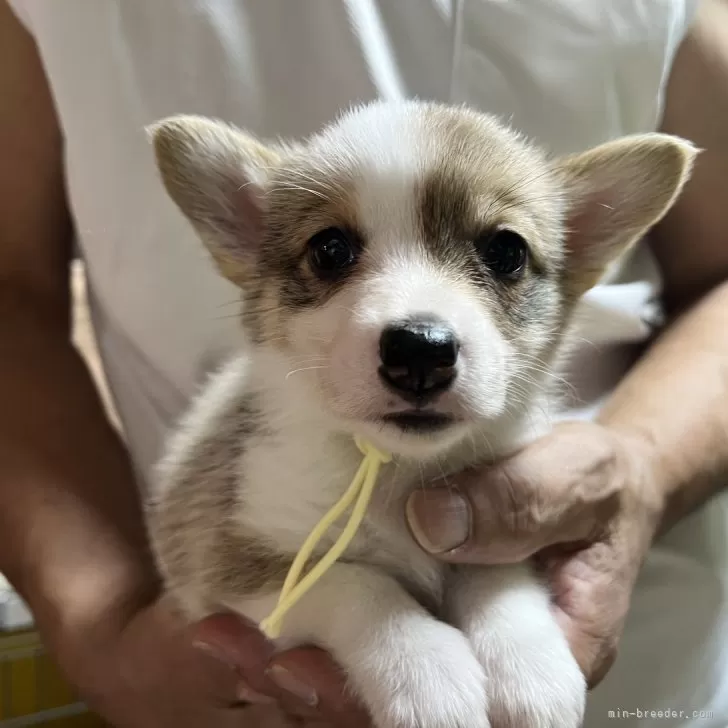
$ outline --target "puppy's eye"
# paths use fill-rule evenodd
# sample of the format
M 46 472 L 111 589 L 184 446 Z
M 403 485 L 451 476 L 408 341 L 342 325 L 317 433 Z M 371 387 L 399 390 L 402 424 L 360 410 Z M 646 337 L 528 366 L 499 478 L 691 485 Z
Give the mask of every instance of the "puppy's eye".
M 322 230 L 310 239 L 308 245 L 309 256 L 312 266 L 317 273 L 325 277 L 331 277 L 335 276 L 354 263 L 356 259 L 356 246 L 350 235 L 346 232 L 338 228 L 333 227 Z
M 518 279 L 524 273 L 528 259 L 528 245 L 522 236 L 515 232 L 507 229 L 502 229 L 485 234 L 476 240 L 476 249 L 484 263 L 497 278 L 512 280 Z

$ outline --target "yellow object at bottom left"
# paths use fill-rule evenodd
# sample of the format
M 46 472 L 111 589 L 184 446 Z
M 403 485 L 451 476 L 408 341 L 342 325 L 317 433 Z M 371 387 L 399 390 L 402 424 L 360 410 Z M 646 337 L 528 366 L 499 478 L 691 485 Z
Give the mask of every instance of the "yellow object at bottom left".
M 86 707 L 76 696 L 44 649 L 38 633 L 32 630 L 13 632 L 0 632 L 0 728 L 23 728 L 27 726 L 51 726 L 55 728 L 104 728 L 105 724 L 96 716 L 88 711 Z

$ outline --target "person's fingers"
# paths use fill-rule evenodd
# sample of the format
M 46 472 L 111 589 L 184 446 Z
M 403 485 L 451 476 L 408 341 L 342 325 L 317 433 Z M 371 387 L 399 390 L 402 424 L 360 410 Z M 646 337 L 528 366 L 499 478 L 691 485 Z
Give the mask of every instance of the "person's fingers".
M 202 714 L 212 711 L 224 714 L 226 708 L 239 703 L 238 691 L 241 678 L 236 666 L 219 652 L 203 643 L 197 644 L 197 626 L 189 624 L 165 604 L 157 604 L 139 612 L 126 625 L 121 639 L 111 645 L 119 651 L 114 655 L 104 655 L 105 660 L 101 664 L 101 676 L 111 688 L 108 693 L 101 692 L 99 710 L 102 715 L 119 715 L 111 723 L 129 724 L 131 717 L 140 717 L 149 710 L 158 716 L 175 716 L 179 713 L 179 725 L 187 725 L 196 721 L 198 712 Z M 151 695 L 156 703 L 151 707 L 144 705 Z M 203 624 L 199 635 L 203 638 L 208 630 Z M 121 688 L 126 699 L 119 699 L 117 691 Z M 226 616 L 222 621 L 222 627 L 226 626 L 229 620 Z M 92 687 L 92 699 L 97 691 Z M 113 677 L 105 674 L 110 670 Z M 167 725 L 161 718 L 160 723 Z
M 193 628 L 193 640 L 196 647 L 235 670 L 237 675 L 236 692 L 237 700 L 262 705 L 276 701 L 287 714 L 304 718 L 329 718 L 353 728 L 365 725 L 365 714 L 346 693 L 345 676 L 325 651 L 314 648 L 300 648 L 276 654 L 274 645 L 265 638 L 255 625 L 233 614 L 219 614 L 206 618 Z
M 578 433 L 574 428 L 563 428 L 557 434 L 544 438 L 512 457 L 481 472 L 472 472 L 461 478 L 455 487 L 418 490 L 406 502 L 407 519 L 413 536 L 423 549 L 446 561 L 496 564 L 518 562 L 553 544 L 588 542 L 597 539 L 619 507 L 620 478 L 615 477 L 614 456 L 610 443 Z
M 306 717 L 318 715 L 330 721 L 332 726 L 345 726 L 353 728 L 363 728 L 369 724 L 366 713 L 347 689 L 346 678 L 343 672 L 325 651 L 315 648 L 299 648 L 277 655 L 272 661 L 268 672 L 269 676 L 276 684 L 280 691 L 279 698 L 289 711 L 296 715 Z
M 223 662 L 217 656 L 203 650 L 197 650 L 188 647 L 185 654 L 180 653 L 180 660 L 174 664 L 183 673 L 177 676 L 178 690 L 187 691 L 194 685 L 199 705 L 205 705 L 209 709 L 223 710 L 241 703 L 241 677 L 234 667 Z M 161 700 L 169 699 L 169 694 L 157 697 Z M 247 702 L 252 697 L 246 694 Z M 142 675 L 141 680 L 146 681 Z
M 280 707 L 273 705 L 248 705 L 235 710 L 227 711 L 223 721 L 214 724 L 214 728 L 309 728 L 309 723 L 289 715 Z
M 605 676 L 616 658 L 618 643 L 629 605 L 629 599 L 633 583 L 632 568 L 626 567 L 623 554 L 609 542 L 599 542 L 587 549 L 571 556 L 554 556 L 545 563 L 545 572 L 552 594 L 555 617 L 566 637 L 572 652 L 586 678 L 590 689 L 596 686 Z
M 242 702 L 264 702 L 264 695 L 271 695 L 271 685 L 266 676 L 266 669 L 274 653 L 274 647 L 264 636 L 255 625 L 237 615 L 229 614 L 217 614 L 204 619 L 192 628 L 192 641 L 196 648 L 231 668 L 237 676 L 236 699 Z
M 521 562 L 543 549 L 556 544 L 585 542 L 594 538 L 605 521 L 600 508 L 580 504 L 542 505 L 531 497 L 531 485 L 523 482 L 514 483 L 500 470 L 489 473 L 487 481 L 465 490 L 440 488 L 412 493 L 406 505 L 407 519 L 412 535 L 423 549 L 443 560 L 454 563 L 476 563 L 497 564 Z M 502 487 L 509 487 L 507 500 L 497 490 Z
M 261 705 L 272 705 L 276 702 L 275 698 L 251 686 L 236 667 L 224 661 L 219 653 L 209 650 L 206 645 L 199 644 L 194 647 L 200 652 L 195 669 L 200 693 L 207 697 L 214 705 L 220 708 L 236 708 L 246 704 Z
M 577 618 L 563 611 L 559 606 L 555 605 L 555 618 L 566 637 L 573 655 L 586 679 L 588 688 L 591 689 L 598 685 L 608 672 L 616 658 L 618 637 L 610 632 L 611 624 L 586 625 Z
M 309 664 L 312 659 L 306 659 L 308 650 L 297 650 L 292 653 L 283 653 L 275 657 L 267 669 L 267 676 L 272 684 L 272 690 L 278 700 L 289 713 L 303 717 L 319 716 L 322 702 L 321 694 L 322 682 L 321 675 L 314 675 Z

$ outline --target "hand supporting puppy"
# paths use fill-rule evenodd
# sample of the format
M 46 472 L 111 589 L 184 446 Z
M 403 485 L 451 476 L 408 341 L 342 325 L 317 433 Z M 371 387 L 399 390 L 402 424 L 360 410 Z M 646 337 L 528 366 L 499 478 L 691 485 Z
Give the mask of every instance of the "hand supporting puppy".
M 345 687 L 346 678 L 327 653 L 320 649 L 311 647 L 299 648 L 275 654 L 272 647 L 254 626 L 232 614 L 212 615 L 195 626 L 192 638 L 198 648 L 230 669 L 237 677 L 237 695 L 241 709 L 239 715 L 240 726 L 256 725 L 262 728 L 280 728 L 312 726 L 318 728 L 345 726 L 352 728 L 368 728 L 370 723 L 362 708 L 353 702 Z
M 615 433 L 605 426 L 589 423 L 568 423 L 498 465 L 459 477 L 456 492 L 452 487 L 415 492 L 407 507 L 412 531 L 423 547 L 448 562 L 481 565 L 515 564 L 534 557 L 544 570 L 554 598 L 553 611 L 585 676 L 592 687 L 603 678 L 613 661 L 636 576 L 658 524 L 662 502 L 652 482 L 642 441 Z M 342 676 L 324 652 L 302 649 L 279 658 L 311 691 L 323 696 L 317 710 L 304 710 L 302 714 L 327 716 L 336 725 L 349 725 L 354 715 L 360 720 L 360 713 L 353 705 L 351 714 L 342 693 Z M 234 650 L 233 640 L 223 641 L 222 649 Z M 281 701 L 282 692 L 265 690 Z M 294 700 L 287 705 L 301 716 Z
M 490 565 L 516 564 L 532 557 L 545 569 L 554 599 L 553 609 L 586 678 L 592 687 L 602 679 L 614 660 L 635 579 L 658 524 L 662 501 L 645 465 L 644 446 L 640 440 L 620 435 L 601 425 L 589 423 L 567 423 L 514 456 L 487 470 L 466 474 L 448 488 L 415 492 L 408 503 L 408 518 L 413 534 L 423 548 L 447 562 Z

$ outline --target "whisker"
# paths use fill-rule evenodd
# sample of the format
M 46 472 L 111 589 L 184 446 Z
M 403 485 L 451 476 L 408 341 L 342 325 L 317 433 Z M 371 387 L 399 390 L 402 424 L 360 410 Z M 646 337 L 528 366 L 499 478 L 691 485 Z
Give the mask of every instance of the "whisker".
M 311 176 L 306 174 L 300 170 L 290 169 L 290 168 L 285 170 L 285 173 L 294 175 L 307 180 L 326 189 L 331 192 L 335 192 L 335 188 L 331 185 L 325 181 L 321 179 L 317 179 Z
M 543 177 L 552 174 L 552 169 L 547 169 L 537 174 L 516 180 L 513 184 L 501 191 L 490 203 L 486 211 L 486 215 L 490 213 L 493 206 L 500 203 L 505 198 L 519 191 L 525 186 L 537 181 Z M 513 168 L 510 165 L 509 170 Z
M 455 490 L 448 478 L 442 466 L 440 458 L 436 458 L 435 461 L 438 468 L 441 474 L 441 478 L 448 490 L 452 492 Z
M 329 367 L 325 365 L 321 365 L 317 366 L 303 367 L 288 372 L 285 378 L 287 380 L 292 376 L 297 373 L 305 371 L 321 369 L 328 369 Z
M 305 179 L 333 193 L 336 191 L 333 185 L 323 178 L 315 178 L 303 172 L 302 170 L 290 167 L 282 167 L 268 166 L 262 165 L 260 169 L 269 171 L 273 171 L 277 173 L 277 175 L 283 178 L 282 182 L 285 182 L 288 175 L 295 176 Z
M 217 321 L 225 320 L 230 319 L 238 319 L 242 318 L 240 313 L 235 313 L 233 314 L 228 314 L 220 316 L 216 316 L 212 318 L 212 320 Z
M 389 487 L 385 499 L 384 506 L 384 510 L 387 511 L 395 494 L 395 484 L 397 481 L 397 473 L 400 467 L 400 460 L 394 460 L 394 477 L 391 478 L 389 482 Z
M 220 303 L 214 307 L 218 309 L 234 305 L 242 305 L 243 301 L 240 298 L 233 300 Z
M 332 201 L 327 196 L 320 192 L 312 189 L 301 186 L 301 185 L 290 184 L 288 185 L 279 185 L 269 190 L 265 194 L 266 196 L 274 194 L 278 192 L 290 191 L 295 190 L 307 192 L 328 202 Z

